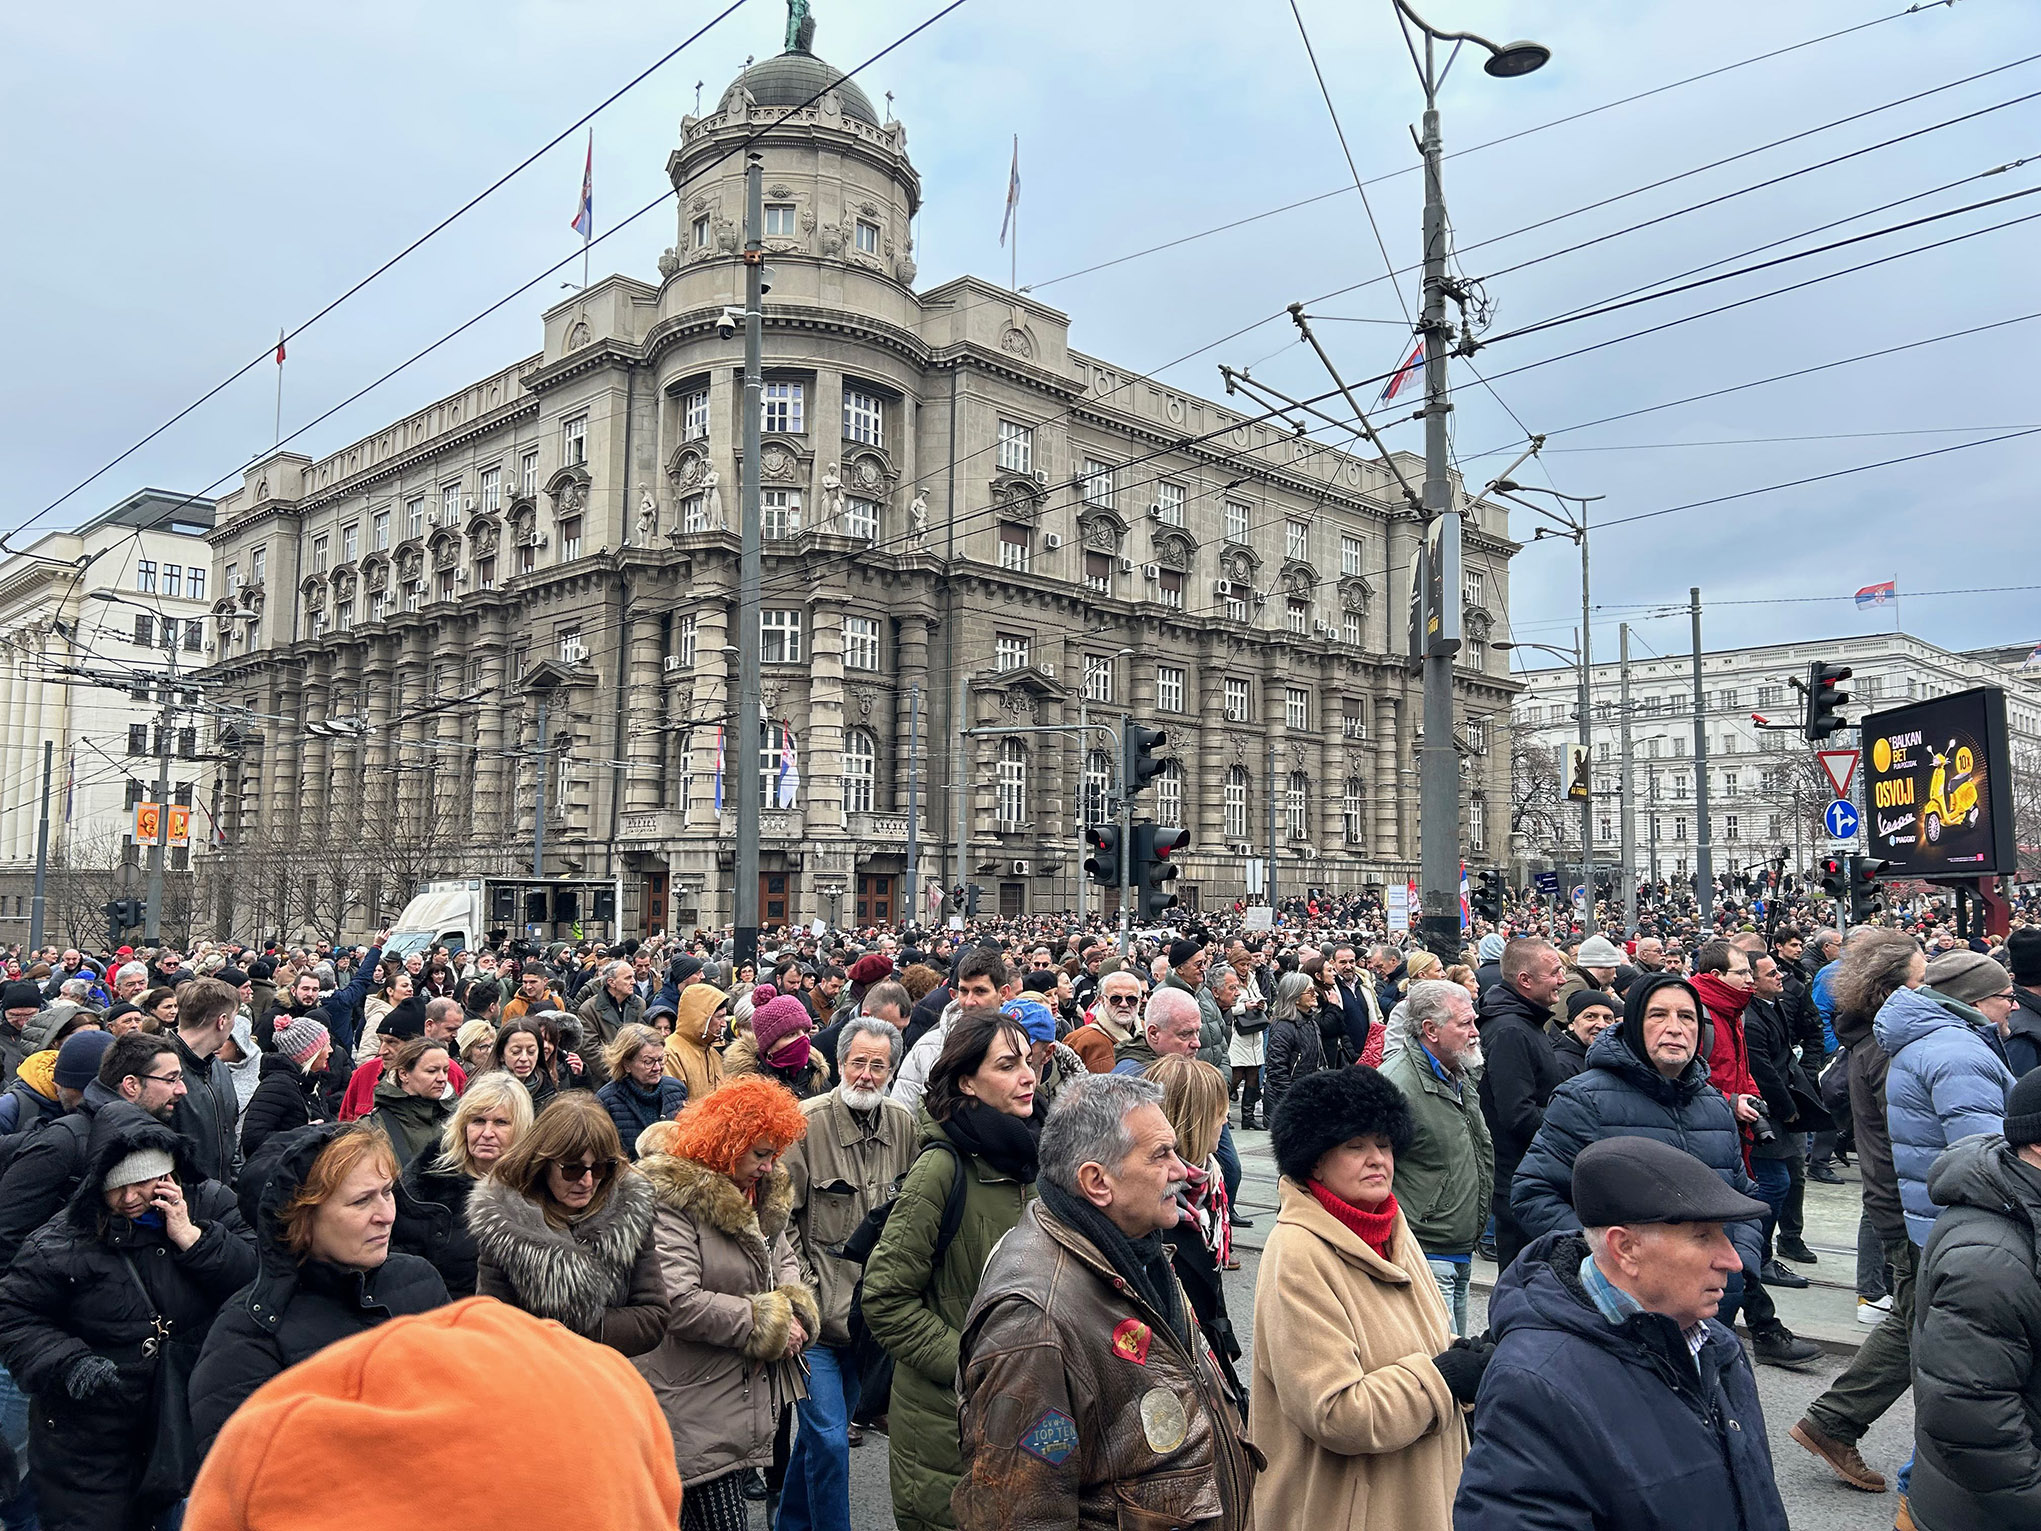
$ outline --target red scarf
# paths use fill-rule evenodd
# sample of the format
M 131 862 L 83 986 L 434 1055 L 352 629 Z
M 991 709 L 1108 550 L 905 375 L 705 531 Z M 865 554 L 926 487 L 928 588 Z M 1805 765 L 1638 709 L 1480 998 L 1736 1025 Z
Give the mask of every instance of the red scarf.
M 1737 988 L 1721 979 L 1717 974 L 1697 974 L 1689 980 L 1709 1012 L 1720 1019 L 1739 1019 L 1753 996 L 1753 990 Z
M 1398 1205 L 1392 1191 L 1376 1210 L 1371 1212 L 1351 1204 L 1331 1192 L 1314 1179 L 1306 1182 L 1307 1187 L 1322 1207 L 1386 1261 L 1391 1260 L 1390 1247 L 1394 1236 Z

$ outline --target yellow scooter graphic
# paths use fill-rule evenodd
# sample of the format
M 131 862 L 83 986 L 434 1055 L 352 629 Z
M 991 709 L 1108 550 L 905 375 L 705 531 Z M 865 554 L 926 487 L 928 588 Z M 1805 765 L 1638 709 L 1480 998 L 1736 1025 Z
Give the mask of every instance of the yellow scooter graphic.
M 1956 777 L 1952 793 L 1947 780 L 1950 757 L 1939 752 L 1933 753 L 1934 768 L 1931 776 L 1928 797 L 1923 809 L 1922 822 L 1927 841 L 1937 843 L 1945 824 L 1975 825 L 1979 817 L 1978 790 L 1973 774 L 1974 758 L 1969 746 L 1958 747 L 1951 741 Z

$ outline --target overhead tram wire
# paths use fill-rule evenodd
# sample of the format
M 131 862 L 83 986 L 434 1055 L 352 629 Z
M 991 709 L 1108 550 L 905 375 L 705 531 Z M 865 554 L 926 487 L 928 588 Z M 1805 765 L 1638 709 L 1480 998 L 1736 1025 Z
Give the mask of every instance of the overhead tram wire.
M 279 345 L 294 339 L 351 299 L 505 185 L 712 30 L 747 1 L 733 0 L 723 10 L 475 195 L 335 296 L 281 337 Z M 17 529 L 0 538 L 0 552 L 16 552 L 6 545 L 130 456 L 270 358 L 276 348 L 266 345 L 262 351 L 62 494 Z

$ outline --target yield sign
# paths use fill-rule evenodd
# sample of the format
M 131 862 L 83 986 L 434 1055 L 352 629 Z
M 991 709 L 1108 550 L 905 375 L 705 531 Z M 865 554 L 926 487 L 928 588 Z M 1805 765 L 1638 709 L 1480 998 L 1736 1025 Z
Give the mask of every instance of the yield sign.
M 1836 798 L 1847 799 L 1852 778 L 1860 757 L 1859 749 L 1817 750 L 1817 758 L 1834 791 Z

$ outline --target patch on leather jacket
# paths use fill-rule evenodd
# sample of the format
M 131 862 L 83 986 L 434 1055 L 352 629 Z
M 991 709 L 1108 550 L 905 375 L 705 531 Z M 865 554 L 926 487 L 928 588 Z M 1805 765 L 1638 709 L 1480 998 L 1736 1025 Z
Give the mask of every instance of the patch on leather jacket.
M 1022 1449 L 1052 1466 L 1059 1466 L 1077 1448 L 1078 1438 L 1074 1419 L 1060 1410 L 1050 1409 L 1042 1414 L 1021 1438 L 1019 1444 Z
M 1113 1353 L 1119 1357 L 1141 1365 L 1145 1364 L 1152 1337 L 1150 1327 L 1138 1319 L 1128 1318 L 1115 1325 L 1111 1335 Z

